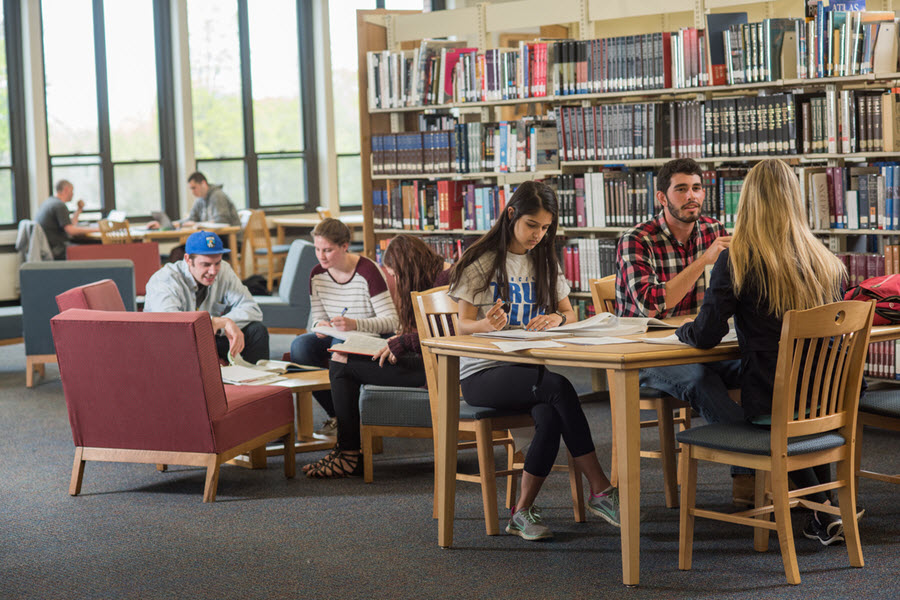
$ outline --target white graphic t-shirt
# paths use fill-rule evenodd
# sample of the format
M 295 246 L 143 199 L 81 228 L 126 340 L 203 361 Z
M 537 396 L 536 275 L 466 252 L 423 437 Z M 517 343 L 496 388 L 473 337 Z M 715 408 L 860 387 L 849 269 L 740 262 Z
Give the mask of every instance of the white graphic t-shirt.
M 536 303 L 535 292 L 536 288 L 534 267 L 531 256 L 527 254 L 521 255 L 507 253 L 506 266 L 509 290 L 507 296 L 510 307 L 507 327 L 524 327 L 536 316 L 544 312 Z M 466 301 L 478 307 L 477 320 L 483 319 L 491 304 L 501 297 L 498 283 L 492 279 L 487 289 L 478 293 L 474 292 L 484 280 L 485 274 L 490 267 L 495 253 L 486 253 L 463 272 L 459 283 L 448 293 L 453 299 Z M 508 364 L 501 361 L 495 361 L 462 357 L 460 361 L 460 380 L 485 369 Z M 560 268 L 557 284 L 557 294 L 559 301 L 567 297 L 570 289 L 565 280 L 564 274 Z

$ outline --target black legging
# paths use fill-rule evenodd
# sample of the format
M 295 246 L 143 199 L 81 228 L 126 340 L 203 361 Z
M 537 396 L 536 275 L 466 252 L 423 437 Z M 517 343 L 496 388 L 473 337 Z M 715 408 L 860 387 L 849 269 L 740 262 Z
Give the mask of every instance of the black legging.
M 505 410 L 529 410 L 535 423 L 535 434 L 525 459 L 524 470 L 530 474 L 539 477 L 546 477 L 551 471 L 557 455 L 561 435 L 572 457 L 578 457 L 594 451 L 590 429 L 574 387 L 565 377 L 545 370 L 541 379 L 542 368 L 534 365 L 517 365 L 513 364 L 482 370 L 461 380 L 462 396 L 470 405 Z
M 329 367 L 333 405 L 338 424 L 337 442 L 342 450 L 359 450 L 361 446 L 360 433 L 360 412 L 359 408 L 360 386 L 366 384 L 389 386 L 420 387 L 427 385 L 423 362 L 420 355 L 399 356 L 396 364 L 391 364 L 386 360 L 383 367 L 367 356 L 350 355 L 347 363 L 342 363 L 332 360 Z

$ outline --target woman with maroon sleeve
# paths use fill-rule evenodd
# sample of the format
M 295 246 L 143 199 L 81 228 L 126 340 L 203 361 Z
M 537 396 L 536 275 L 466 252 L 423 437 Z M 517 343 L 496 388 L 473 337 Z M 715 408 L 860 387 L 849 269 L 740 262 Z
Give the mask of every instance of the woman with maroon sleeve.
M 391 241 L 384 254 L 382 262 L 385 269 L 396 281 L 396 299 L 400 324 L 399 333 L 388 340 L 388 346 L 374 357 L 334 353 L 330 365 L 331 390 L 337 422 L 337 446 L 332 452 L 318 461 L 304 466 L 303 470 L 309 478 L 332 478 L 362 475 L 359 404 L 360 386 L 366 384 L 390 386 L 421 387 L 427 385 L 410 293 L 444 285 L 449 282 L 449 265 L 426 244 L 418 238 L 410 235 L 399 235 Z

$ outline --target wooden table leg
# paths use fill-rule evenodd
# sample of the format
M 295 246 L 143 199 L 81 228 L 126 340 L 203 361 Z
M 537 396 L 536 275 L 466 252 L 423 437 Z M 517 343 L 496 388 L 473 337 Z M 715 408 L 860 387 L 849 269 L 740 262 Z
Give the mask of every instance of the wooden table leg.
M 640 503 L 640 423 L 638 370 L 617 371 L 610 371 L 610 398 L 614 406 L 614 425 L 617 437 L 618 485 L 620 500 L 621 543 L 623 584 L 635 587 L 639 583 Z
M 454 356 L 438 355 L 438 407 L 437 414 L 440 422 L 435 424 L 436 446 L 435 467 L 437 471 L 438 523 L 438 544 L 442 547 L 451 547 L 453 539 L 453 523 L 455 515 L 455 500 L 459 414 L 459 358 Z
M 306 391 L 295 391 L 295 429 L 297 436 L 295 443 L 295 453 L 331 449 L 336 445 L 336 436 L 318 437 L 313 434 L 313 419 L 312 392 Z M 272 445 L 267 448 L 267 456 L 281 456 L 283 452 L 280 445 Z
M 238 254 L 237 233 L 233 232 L 228 234 L 229 245 L 230 251 L 231 249 L 229 260 L 234 271 L 238 274 L 239 278 L 243 279 L 243 275 L 240 261 L 238 259 Z

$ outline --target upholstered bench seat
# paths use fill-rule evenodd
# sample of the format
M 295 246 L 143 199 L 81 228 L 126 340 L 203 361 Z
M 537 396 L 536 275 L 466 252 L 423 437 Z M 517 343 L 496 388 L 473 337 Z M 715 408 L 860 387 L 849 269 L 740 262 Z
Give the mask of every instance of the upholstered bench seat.
M 859 411 L 892 418 L 900 418 L 900 390 L 894 389 L 886 389 L 882 390 L 869 391 L 859 399 Z
M 22 306 L 9 306 L 7 307 L 0 307 L 0 345 L 21 342 L 23 335 L 23 329 Z

